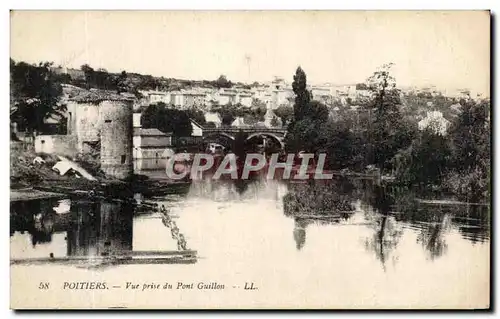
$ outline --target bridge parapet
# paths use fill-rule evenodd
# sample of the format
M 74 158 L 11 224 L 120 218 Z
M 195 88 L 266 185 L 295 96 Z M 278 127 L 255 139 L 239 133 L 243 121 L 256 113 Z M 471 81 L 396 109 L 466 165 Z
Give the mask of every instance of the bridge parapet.
M 284 149 L 284 138 L 286 133 L 286 129 L 280 128 L 247 128 L 227 127 L 222 128 L 215 128 L 203 129 L 203 139 L 209 138 L 215 136 L 221 136 L 228 139 L 233 140 L 235 139 L 237 133 L 241 131 L 248 134 L 247 140 L 254 138 L 261 135 L 272 138 L 278 142 Z
M 240 131 L 247 133 L 271 133 L 279 135 L 283 135 L 286 133 L 286 129 L 280 128 L 242 128 L 232 127 L 229 127 L 225 128 L 207 128 L 203 129 L 203 133 L 211 134 L 214 133 L 221 133 L 232 134 L 230 135 L 236 134 Z

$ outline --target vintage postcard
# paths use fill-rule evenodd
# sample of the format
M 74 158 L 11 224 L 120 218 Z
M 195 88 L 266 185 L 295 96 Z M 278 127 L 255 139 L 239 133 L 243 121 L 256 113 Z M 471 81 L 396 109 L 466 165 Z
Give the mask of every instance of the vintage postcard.
M 490 157 L 490 11 L 34 11 L 12 10 L 10 14 L 10 241 L 11 309 L 488 309 L 490 305 L 491 168 Z

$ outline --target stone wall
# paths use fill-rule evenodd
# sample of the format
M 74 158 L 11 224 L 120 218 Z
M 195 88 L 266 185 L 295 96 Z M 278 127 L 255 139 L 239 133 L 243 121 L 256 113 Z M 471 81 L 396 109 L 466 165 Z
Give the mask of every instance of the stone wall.
M 67 106 L 68 118 L 68 134 L 73 135 L 77 137 L 77 148 L 79 152 L 84 152 L 84 142 L 98 142 L 100 138 L 100 128 L 102 125 L 102 120 L 100 114 L 100 106 L 96 103 L 85 103 L 69 102 Z
M 133 158 L 132 154 L 133 142 L 132 138 L 133 130 L 132 115 L 133 113 L 131 101 L 104 101 L 99 104 L 99 120 L 101 124 L 100 132 L 101 148 L 100 156 L 101 160 L 101 169 L 107 174 L 116 178 L 123 179 L 130 177 L 133 172 Z
M 41 154 L 55 154 L 70 157 L 70 158 L 75 157 L 78 152 L 76 145 L 77 140 L 76 136 L 68 135 L 40 135 L 35 138 L 35 152 Z

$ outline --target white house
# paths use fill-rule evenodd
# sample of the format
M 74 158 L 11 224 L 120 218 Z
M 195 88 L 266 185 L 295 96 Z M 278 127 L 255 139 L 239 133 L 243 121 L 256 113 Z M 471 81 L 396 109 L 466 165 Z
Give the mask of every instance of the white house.
M 209 122 L 213 122 L 217 128 L 221 126 L 222 125 L 222 121 L 220 116 L 218 113 L 214 112 L 206 112 L 205 114 L 204 112 L 205 119 L 207 123 Z
M 166 104 L 169 104 L 171 99 L 170 94 L 169 92 L 159 91 L 150 90 L 148 91 L 140 91 L 140 92 L 146 99 L 149 103 L 149 104 L 153 104 L 157 103 L 162 102 Z
M 245 91 L 243 91 L 238 94 L 239 103 L 247 107 L 249 107 L 252 105 L 253 97 L 251 92 Z
M 191 119 L 192 132 L 191 136 L 195 136 L 199 137 L 203 136 L 203 127 L 195 121 Z

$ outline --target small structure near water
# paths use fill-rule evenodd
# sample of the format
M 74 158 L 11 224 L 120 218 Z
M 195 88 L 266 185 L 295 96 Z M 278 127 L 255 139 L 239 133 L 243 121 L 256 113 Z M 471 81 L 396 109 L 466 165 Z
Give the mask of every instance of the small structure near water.
M 38 136 L 35 145 L 35 151 L 39 153 L 55 154 L 74 157 L 78 154 L 92 154 L 99 153 L 101 168 L 104 173 L 114 178 L 125 179 L 131 176 L 133 172 L 133 161 L 132 150 L 133 146 L 132 131 L 133 100 L 128 96 L 108 91 L 96 90 L 78 90 L 75 95 L 67 98 L 67 135 L 52 135 Z

